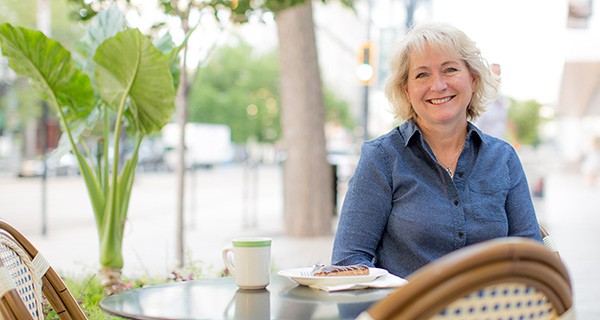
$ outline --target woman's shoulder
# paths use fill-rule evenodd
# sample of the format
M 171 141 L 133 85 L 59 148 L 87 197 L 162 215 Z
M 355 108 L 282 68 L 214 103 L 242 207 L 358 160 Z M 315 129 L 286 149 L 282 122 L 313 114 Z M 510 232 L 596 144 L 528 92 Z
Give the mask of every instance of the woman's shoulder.
M 363 143 L 363 150 L 368 149 L 380 149 L 382 150 L 391 149 L 393 150 L 398 148 L 398 146 L 403 145 L 405 141 L 400 131 L 400 127 L 399 126 L 392 129 L 388 132 L 381 135 L 375 138 L 368 140 Z
M 519 155 L 517 151 L 513 145 L 507 141 L 496 137 L 484 134 L 482 136 L 478 154 L 480 159 L 489 161 L 495 163 L 506 163 L 510 166 L 521 162 Z
M 471 124 L 469 128 L 471 133 L 471 138 L 480 140 L 482 147 L 486 149 L 494 152 L 503 151 L 511 153 L 514 153 L 515 151 L 514 147 L 508 142 L 505 140 L 485 133 L 475 126 Z
M 507 141 L 500 138 L 485 134 L 484 135 L 484 142 L 482 145 L 494 151 L 503 151 L 509 153 L 516 153 L 516 151 L 513 145 Z
M 406 145 L 409 140 L 418 133 L 418 128 L 414 121 L 410 120 L 402 123 L 394 127 L 389 131 L 373 139 L 369 140 L 364 143 L 375 145 L 392 146 L 396 147 L 399 144 Z

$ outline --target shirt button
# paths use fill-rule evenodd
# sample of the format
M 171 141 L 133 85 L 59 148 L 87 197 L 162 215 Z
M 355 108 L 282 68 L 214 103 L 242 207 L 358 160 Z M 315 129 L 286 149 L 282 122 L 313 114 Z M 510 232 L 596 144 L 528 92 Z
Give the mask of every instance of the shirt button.
M 464 173 L 462 172 L 457 172 L 458 177 L 461 178 L 463 177 Z
M 455 207 L 456 206 L 459 204 L 459 200 L 457 199 L 455 199 L 453 203 L 454 203 Z
M 464 234 L 462 231 L 459 231 L 458 233 L 458 237 L 461 238 L 463 238 Z

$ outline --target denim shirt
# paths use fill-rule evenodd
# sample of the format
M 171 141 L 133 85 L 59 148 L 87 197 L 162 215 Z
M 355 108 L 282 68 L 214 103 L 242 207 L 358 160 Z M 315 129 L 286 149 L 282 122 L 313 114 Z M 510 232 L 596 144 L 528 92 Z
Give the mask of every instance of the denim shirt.
M 453 179 L 437 160 L 414 121 L 409 120 L 387 134 L 363 144 L 361 157 L 351 179 L 343 205 L 333 249 L 332 264 L 337 265 L 363 264 L 384 269 L 400 277 L 405 277 L 426 264 L 448 253 L 466 246 L 499 237 L 516 236 L 529 238 L 541 241 L 541 235 L 525 174 L 517 154 L 510 144 L 485 134 L 469 122 L 465 146 L 459 158 Z

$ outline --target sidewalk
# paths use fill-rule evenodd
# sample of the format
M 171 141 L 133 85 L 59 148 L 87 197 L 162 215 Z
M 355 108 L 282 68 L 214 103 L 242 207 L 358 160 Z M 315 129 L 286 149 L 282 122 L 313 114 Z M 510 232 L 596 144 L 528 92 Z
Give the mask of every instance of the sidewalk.
M 306 238 L 285 237 L 283 228 L 282 175 L 280 167 L 262 167 L 250 174 L 241 165 L 199 171 L 189 174 L 186 181 L 186 235 L 185 239 L 186 259 L 204 268 L 207 274 L 216 274 L 223 269 L 221 250 L 230 244 L 231 239 L 241 236 L 267 236 L 273 238 L 272 251 L 273 268 L 278 269 L 311 265 L 317 263 L 328 263 L 330 259 L 333 236 Z M 55 268 L 67 273 L 93 272 L 98 269 L 98 242 L 94 218 L 83 181 L 78 177 L 49 178 L 47 184 L 47 236 L 41 236 L 41 179 L 22 179 L 4 176 L 0 178 L 0 192 L 3 196 L 0 205 L 0 216 L 13 224 L 29 237 Z M 173 173 L 158 173 L 141 173 L 137 175 L 131 200 L 123 247 L 125 262 L 123 271 L 126 276 L 147 275 L 168 275 L 175 268 L 175 242 L 176 178 Z
M 222 270 L 221 250 L 235 237 L 247 235 L 268 236 L 273 238 L 272 257 L 275 270 L 329 262 L 333 236 L 306 238 L 286 237 L 283 230 L 282 173 L 279 167 L 260 167 L 253 181 L 240 165 L 201 171 L 189 176 L 186 185 L 188 196 L 186 223 L 186 256 L 208 274 L 215 274 Z M 51 264 L 63 274 L 77 274 L 95 272 L 98 268 L 98 245 L 96 229 L 83 181 L 78 177 L 52 178 L 48 180 L 48 235 L 41 236 L 40 211 L 41 184 L 39 179 L 20 179 L 0 175 L 0 217 L 8 220 L 25 233 L 40 250 Z M 534 200 L 539 218 L 549 230 L 571 274 L 575 292 L 575 302 L 578 319 L 600 319 L 600 305 L 596 301 L 600 293 L 600 248 L 596 244 L 600 243 L 600 187 L 585 186 L 583 178 L 576 172 L 553 168 L 545 176 L 545 197 Z M 124 240 L 125 275 L 168 275 L 175 267 L 175 175 L 167 173 L 140 173 L 136 178 Z M 249 224 L 254 220 L 256 227 L 244 227 L 244 220 Z M 251 183 L 253 188 L 244 188 Z
M 539 220 L 546 225 L 558 248 L 561 257 L 569 269 L 574 289 L 577 320 L 600 319 L 600 305 L 597 300 L 600 294 L 600 239 L 600 187 L 586 185 L 582 176 L 576 173 L 559 171 L 553 173 L 546 178 L 546 193 L 543 201 L 537 203 Z

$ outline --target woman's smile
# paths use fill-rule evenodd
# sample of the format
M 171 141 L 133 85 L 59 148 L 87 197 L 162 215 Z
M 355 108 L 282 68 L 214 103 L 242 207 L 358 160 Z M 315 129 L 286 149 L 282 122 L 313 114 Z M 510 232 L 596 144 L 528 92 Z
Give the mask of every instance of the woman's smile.
M 454 97 L 455 96 L 451 96 L 447 97 L 441 98 L 427 100 L 428 102 L 432 104 L 437 105 L 443 104 L 453 99 Z

